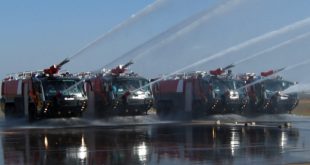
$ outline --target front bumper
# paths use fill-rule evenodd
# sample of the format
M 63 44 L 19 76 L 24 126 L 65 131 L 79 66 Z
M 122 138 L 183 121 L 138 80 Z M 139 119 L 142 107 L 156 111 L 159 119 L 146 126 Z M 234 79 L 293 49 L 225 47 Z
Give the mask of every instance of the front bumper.
M 72 117 L 81 116 L 84 111 L 86 110 L 87 106 L 87 101 L 85 100 L 61 100 L 59 101 L 47 101 L 43 106 L 39 113 L 41 115 L 45 117 Z
M 120 101 L 115 101 L 113 105 L 113 110 L 117 110 L 122 113 L 146 113 L 153 105 L 153 100 L 151 99 L 127 99 L 126 102 L 119 100 Z

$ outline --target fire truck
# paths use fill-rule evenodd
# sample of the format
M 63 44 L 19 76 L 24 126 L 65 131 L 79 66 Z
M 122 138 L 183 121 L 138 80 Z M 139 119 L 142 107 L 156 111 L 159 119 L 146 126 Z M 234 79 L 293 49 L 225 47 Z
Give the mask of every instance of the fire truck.
M 66 59 L 59 64 L 51 66 L 51 67 L 42 71 L 26 72 L 8 75 L 2 82 L 2 88 L 1 93 L 2 97 L 1 102 L 6 119 L 10 118 L 27 117 L 31 121 L 43 118 L 58 117 L 72 117 L 81 116 L 87 105 L 87 97 L 83 85 L 80 85 L 69 91 L 64 92 L 66 88 L 80 81 L 80 78 L 71 74 L 67 73 L 60 74 L 59 71 L 62 65 L 70 61 Z
M 241 89 L 245 84 L 245 82 L 237 79 L 231 75 L 213 75 L 205 77 L 205 80 L 208 84 L 208 88 L 210 88 L 210 94 L 211 92 L 210 101 L 209 113 L 235 113 L 240 114 L 245 113 L 248 107 L 249 99 L 248 95 L 247 94 L 246 89 Z
M 153 85 L 153 92 L 155 103 L 155 107 L 159 116 L 173 118 L 189 118 L 193 117 L 196 118 L 206 114 L 234 112 L 239 113 L 245 110 L 248 104 L 248 99 L 245 89 L 237 91 L 240 87 L 244 85 L 244 82 L 237 79 L 233 78 L 230 70 L 227 75 L 223 73 L 227 70 L 234 66 L 229 64 L 229 66 L 210 71 L 210 73 L 204 72 L 197 72 L 175 75 L 167 79 L 158 82 Z
M 299 97 L 297 93 L 291 93 L 289 94 L 283 93 L 283 91 L 296 83 L 294 82 L 288 81 L 279 76 L 274 76 L 274 74 L 284 69 L 284 68 L 276 70 L 270 70 L 265 72 L 261 72 L 261 76 L 256 76 L 254 73 L 250 74 L 243 74 L 242 79 L 246 80 L 248 85 L 247 89 L 248 95 L 250 99 L 249 106 L 249 113 L 290 113 L 298 105 L 299 101 Z M 250 84 L 253 83 L 253 85 Z
M 93 75 L 88 75 L 89 77 L 86 81 L 87 91 L 89 98 L 89 104 L 94 106 L 88 108 L 93 109 L 95 116 L 99 117 L 103 117 L 123 115 L 140 115 L 147 114 L 148 110 L 152 107 L 153 101 L 153 97 L 151 91 L 149 87 L 142 87 L 149 83 L 149 80 L 136 74 L 137 73 L 129 72 L 127 70 L 128 66 L 132 65 L 132 62 L 128 62 L 128 63 L 124 65 L 120 65 L 112 70 L 103 70 L 101 73 Z

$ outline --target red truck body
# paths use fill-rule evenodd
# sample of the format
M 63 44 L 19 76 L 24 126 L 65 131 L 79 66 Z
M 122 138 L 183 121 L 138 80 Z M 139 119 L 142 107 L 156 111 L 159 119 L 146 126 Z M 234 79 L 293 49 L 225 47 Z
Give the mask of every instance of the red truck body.
M 159 116 L 164 117 L 174 118 L 174 117 L 178 118 L 189 117 L 193 115 L 198 115 L 207 112 L 208 105 L 207 96 L 209 91 L 202 79 L 198 77 L 193 76 L 193 77 L 162 80 L 154 84 L 152 87 L 154 97 L 155 107 Z
M 205 72 L 199 72 L 195 73 L 190 73 L 173 77 L 169 79 L 159 81 L 152 86 L 155 103 L 155 107 L 159 115 L 164 117 L 167 116 L 170 118 L 176 116 L 176 118 L 182 117 L 189 118 L 196 118 L 212 113 L 239 113 L 245 109 L 247 105 L 248 100 L 245 90 L 237 91 L 237 88 L 244 85 L 241 81 L 224 76 L 206 74 Z
M 149 82 L 148 80 L 135 74 L 129 73 L 122 73 L 114 74 L 114 72 L 107 72 L 109 73 L 104 73 L 93 76 L 86 81 L 89 104 L 90 105 L 89 109 L 93 109 L 96 117 L 114 116 L 123 115 L 136 115 L 147 114 L 147 112 L 152 106 L 153 98 L 150 89 L 147 87 L 138 91 L 131 93 L 131 91 L 135 90 L 145 85 Z
M 4 112 L 6 118 L 10 118 L 21 117 L 27 116 L 30 121 L 42 118 L 49 117 L 65 117 L 80 116 L 86 108 L 87 104 L 87 98 L 81 86 L 74 88 L 74 91 L 70 91 L 66 93 L 62 93 L 63 90 L 70 85 L 74 84 L 81 80 L 78 78 L 73 76 L 55 75 L 50 75 L 46 76 L 43 72 L 28 72 L 26 73 L 16 74 L 13 76 L 9 76 L 2 81 L 1 100 L 2 109 Z

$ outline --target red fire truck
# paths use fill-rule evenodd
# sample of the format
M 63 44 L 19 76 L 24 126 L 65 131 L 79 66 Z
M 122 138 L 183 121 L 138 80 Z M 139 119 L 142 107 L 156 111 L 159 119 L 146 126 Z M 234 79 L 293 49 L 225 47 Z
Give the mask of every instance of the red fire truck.
M 80 85 L 69 91 L 65 92 L 62 91 L 81 80 L 77 77 L 67 73 L 59 74 L 58 72 L 62 66 L 70 60 L 66 59 L 59 64 L 51 66 L 51 67 L 43 71 L 29 72 L 24 72 L 10 75 L 3 80 L 1 93 L 2 97 L 1 102 L 6 119 L 20 117 L 27 117 L 31 121 L 43 118 L 54 117 L 66 117 L 81 116 L 87 105 L 87 97 L 83 87 Z
M 230 66 L 210 71 L 210 74 L 203 72 L 199 72 L 180 74 L 158 82 L 153 85 L 153 92 L 155 103 L 155 107 L 159 116 L 171 118 L 185 118 L 198 117 L 212 113 L 225 113 L 229 112 L 234 113 L 239 113 L 245 110 L 248 104 L 248 98 L 245 89 L 238 91 L 236 90 L 244 85 L 244 82 L 231 77 L 229 74 L 224 74 L 226 69 L 233 67 L 231 64 Z
M 94 109 L 95 116 L 99 117 L 121 115 L 136 115 L 147 114 L 147 111 L 152 107 L 153 99 L 151 91 L 149 87 L 140 88 L 149 83 L 147 79 L 140 76 L 134 73 L 126 72 L 128 66 L 132 64 L 132 61 L 124 65 L 121 65 L 111 70 L 104 71 L 100 74 L 92 75 L 86 80 L 88 97 L 89 97 L 89 105 L 94 107 L 89 107 L 89 109 Z
M 261 72 L 260 76 L 255 75 L 254 73 L 250 74 L 244 74 L 241 76 L 239 76 L 241 79 L 246 80 L 248 85 L 247 90 L 249 98 L 249 113 L 290 113 L 298 104 L 299 98 L 297 93 L 288 93 L 290 94 L 283 93 L 284 90 L 295 84 L 294 82 L 288 81 L 279 76 L 275 76 L 275 74 L 283 70 L 284 68 L 276 70 L 270 70 L 265 72 Z

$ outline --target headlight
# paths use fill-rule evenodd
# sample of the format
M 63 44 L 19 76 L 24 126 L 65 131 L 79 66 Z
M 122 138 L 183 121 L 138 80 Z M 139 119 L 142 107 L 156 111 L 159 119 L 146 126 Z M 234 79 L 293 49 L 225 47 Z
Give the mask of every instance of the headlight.
M 83 98 L 83 94 L 81 93 L 77 93 L 76 96 L 77 97 L 81 98 L 82 96 Z
M 229 94 L 230 99 L 239 99 L 239 93 L 236 91 L 230 91 Z
M 281 92 L 278 92 L 278 96 L 279 95 L 281 100 L 287 100 L 289 97 L 290 96 L 286 94 Z

